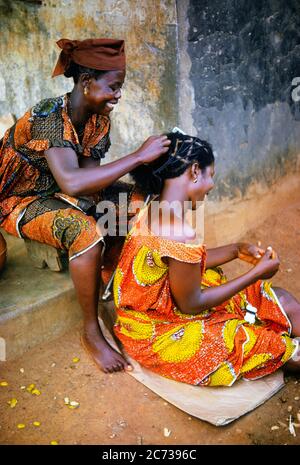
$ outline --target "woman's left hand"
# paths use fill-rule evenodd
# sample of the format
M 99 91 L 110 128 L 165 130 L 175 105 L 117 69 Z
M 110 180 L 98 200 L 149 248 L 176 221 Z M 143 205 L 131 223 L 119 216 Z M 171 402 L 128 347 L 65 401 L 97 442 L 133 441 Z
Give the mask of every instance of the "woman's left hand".
M 245 243 L 240 243 L 236 246 L 238 246 L 238 258 L 251 264 L 256 265 L 257 263 L 265 253 L 265 250 L 260 247 L 253 244 Z

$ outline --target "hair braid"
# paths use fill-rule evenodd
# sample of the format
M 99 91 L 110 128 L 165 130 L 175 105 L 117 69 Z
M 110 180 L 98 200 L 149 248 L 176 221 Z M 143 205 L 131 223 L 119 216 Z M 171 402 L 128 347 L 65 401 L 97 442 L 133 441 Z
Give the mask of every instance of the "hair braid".
M 214 162 L 214 156 L 211 147 L 209 143 L 198 138 L 177 132 L 173 133 L 168 133 L 167 137 L 171 140 L 171 144 L 167 153 L 151 163 L 146 165 L 141 165 L 130 173 L 137 186 L 147 194 L 159 194 L 162 188 L 164 180 L 180 176 L 185 170 L 195 162 L 199 164 L 200 169 L 204 169 Z

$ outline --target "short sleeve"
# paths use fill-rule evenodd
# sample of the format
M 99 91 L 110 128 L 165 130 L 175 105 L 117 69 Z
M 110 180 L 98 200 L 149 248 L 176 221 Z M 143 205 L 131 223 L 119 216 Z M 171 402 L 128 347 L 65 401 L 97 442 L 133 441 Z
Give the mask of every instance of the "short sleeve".
M 64 101 L 63 97 L 58 97 L 43 100 L 37 104 L 21 118 L 16 122 L 14 133 L 14 148 L 24 153 L 31 152 L 43 152 L 52 147 L 68 147 L 78 152 L 78 145 L 72 126 L 65 113 L 64 108 Z
M 44 152 L 52 147 L 67 148 L 73 149 L 78 156 L 90 157 L 96 160 L 100 160 L 104 157 L 110 146 L 110 140 L 109 136 L 110 128 L 110 121 L 109 117 L 98 115 L 92 115 L 85 125 L 83 139 L 80 144 L 78 136 L 66 110 L 67 100 L 66 96 L 44 99 L 37 104 L 21 118 L 16 124 L 12 133 L 13 147 L 24 155 L 29 162 L 35 163 L 36 159 L 40 159 L 44 157 Z
M 9 142 L 13 148 L 17 150 L 21 147 L 27 144 L 31 137 L 31 126 L 32 124 L 30 120 L 30 111 L 27 111 L 14 125 L 10 130 L 9 137 Z
M 27 145 L 28 148 L 38 151 L 42 150 L 46 150 L 52 147 L 62 147 L 71 148 L 76 151 L 78 151 L 77 142 L 72 126 L 64 110 L 64 101 L 62 97 L 51 99 L 47 99 L 41 102 L 32 109 L 32 114 L 31 139 Z
M 205 259 L 206 251 L 204 244 L 190 244 L 162 238 L 159 238 L 158 241 L 159 252 L 161 257 L 168 257 L 173 258 L 179 261 L 189 263 L 199 263 Z

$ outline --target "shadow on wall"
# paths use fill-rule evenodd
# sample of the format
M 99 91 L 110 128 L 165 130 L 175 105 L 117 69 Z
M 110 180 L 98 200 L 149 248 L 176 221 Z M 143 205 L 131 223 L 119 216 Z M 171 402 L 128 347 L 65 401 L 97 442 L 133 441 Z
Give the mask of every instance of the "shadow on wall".
M 199 137 L 206 139 L 212 144 L 216 153 L 216 165 L 217 171 L 216 188 L 210 197 L 215 200 L 245 198 L 250 189 L 257 184 L 268 189 L 290 173 L 300 172 L 299 156 L 300 150 L 300 105 L 296 87 L 300 80 L 300 58 L 299 51 L 300 29 L 300 3 L 292 0 L 282 0 L 265 2 L 241 0 L 237 3 L 232 0 L 190 0 L 187 12 L 189 26 L 186 45 L 191 63 L 191 68 L 189 77 L 194 89 L 194 98 L 193 123 Z

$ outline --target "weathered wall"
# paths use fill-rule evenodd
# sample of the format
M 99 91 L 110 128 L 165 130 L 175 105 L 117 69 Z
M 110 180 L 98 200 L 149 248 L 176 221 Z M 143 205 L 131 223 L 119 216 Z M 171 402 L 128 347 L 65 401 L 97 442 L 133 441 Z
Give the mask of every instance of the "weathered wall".
M 272 202 L 266 202 L 262 209 L 262 194 L 273 196 L 273 204 L 280 204 L 280 199 L 274 199 L 276 187 L 281 186 L 280 195 L 288 194 L 288 190 L 296 186 L 294 175 L 298 172 L 298 184 L 300 177 L 300 122 L 295 105 L 291 99 L 291 89 L 293 77 L 300 76 L 300 2 L 293 0 L 269 0 L 263 2 L 259 0 L 183 0 L 178 2 L 180 71 L 179 92 L 180 124 L 184 130 L 211 142 L 216 154 L 216 187 L 209 197 L 211 210 L 216 212 L 230 206 L 233 227 L 237 233 L 254 225 L 256 220 L 261 221 L 271 210 Z M 250 215 L 244 200 L 255 200 L 251 206 L 258 215 Z M 234 217 L 232 207 L 243 200 L 244 208 L 238 208 Z M 282 179 L 289 179 L 283 189 Z
M 127 58 L 127 78 L 124 86 L 123 97 L 112 117 L 113 124 L 111 153 L 113 158 L 125 154 L 153 133 L 164 131 L 175 124 L 176 113 L 176 11 L 174 0 L 52 0 L 44 0 L 40 6 L 16 0 L 0 0 L 0 30 L 1 34 L 0 49 L 0 116 L 11 112 L 18 118 L 33 104 L 43 98 L 62 94 L 72 88 L 72 80 L 63 77 L 51 78 L 51 73 L 58 56 L 59 50 L 55 43 L 60 38 L 116 37 L 125 39 Z
M 299 59 L 300 3 L 296 0 L 185 0 L 46 0 L 39 6 L 18 0 L 0 0 L 1 21 L 0 62 L 0 116 L 9 113 L 19 116 L 29 107 L 42 98 L 62 94 L 72 87 L 71 81 L 63 77 L 50 78 L 59 51 L 55 43 L 61 37 L 78 38 L 114 36 L 125 39 L 127 52 L 127 77 L 121 102 L 112 115 L 112 145 L 108 161 L 130 152 L 151 134 L 164 131 L 176 125 L 187 132 L 211 141 L 216 154 L 216 188 L 209 197 L 208 212 L 216 215 L 206 223 L 209 236 L 220 242 L 234 239 L 292 198 L 299 187 L 300 165 L 300 104 L 291 101 L 291 86 L 293 78 L 300 75 Z
M 259 0 L 241 0 L 237 2 L 230 0 L 190 0 L 187 12 L 188 23 L 187 52 L 191 61 L 189 78 L 194 90 L 193 124 L 198 135 L 210 141 L 213 145 L 217 154 L 219 181 L 214 196 L 219 198 L 225 196 L 234 197 L 245 194 L 249 186 L 254 182 L 271 184 L 289 171 L 296 169 L 296 164 L 300 150 L 300 122 L 295 119 L 290 107 L 290 91 L 293 77 L 300 75 L 300 3 L 293 0 L 271 0 L 263 2 Z

